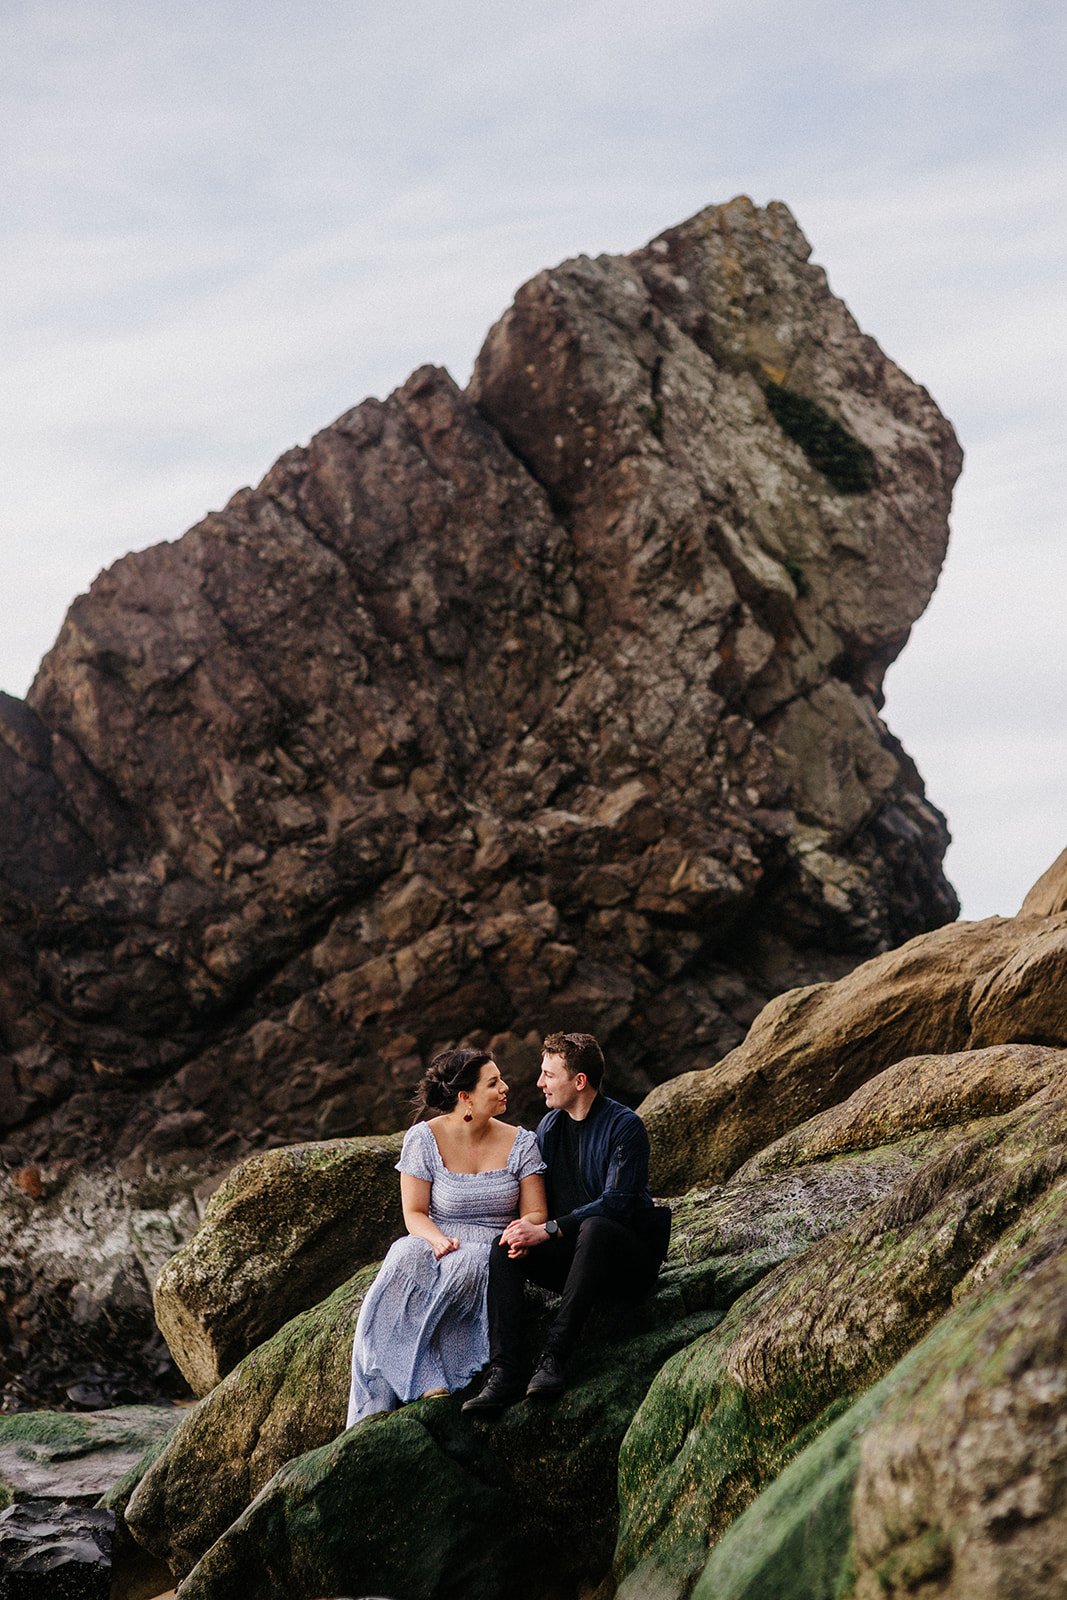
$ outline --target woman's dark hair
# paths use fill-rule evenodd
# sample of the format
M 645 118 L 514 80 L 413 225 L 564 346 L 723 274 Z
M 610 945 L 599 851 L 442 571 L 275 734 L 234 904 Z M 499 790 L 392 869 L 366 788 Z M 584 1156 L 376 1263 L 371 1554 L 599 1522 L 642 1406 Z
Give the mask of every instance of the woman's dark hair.
M 429 1113 L 448 1113 L 456 1106 L 460 1091 L 469 1091 L 476 1086 L 483 1066 L 494 1059 L 489 1052 L 468 1048 L 458 1048 L 440 1053 L 432 1059 L 421 1080 L 415 1097 L 416 1119 Z

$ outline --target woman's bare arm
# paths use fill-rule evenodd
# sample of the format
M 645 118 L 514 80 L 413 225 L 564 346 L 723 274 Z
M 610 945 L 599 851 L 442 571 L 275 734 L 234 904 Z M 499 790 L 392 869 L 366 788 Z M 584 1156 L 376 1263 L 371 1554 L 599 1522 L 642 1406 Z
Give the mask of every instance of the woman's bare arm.
M 520 1180 L 519 1203 L 519 1216 L 530 1223 L 543 1224 L 548 1216 L 545 1184 L 542 1174 L 533 1174 Z
M 408 1233 L 429 1243 L 437 1259 L 459 1248 L 459 1240 L 445 1235 L 429 1215 L 431 1192 L 431 1182 L 407 1173 L 401 1173 L 400 1187 L 404 1220 Z

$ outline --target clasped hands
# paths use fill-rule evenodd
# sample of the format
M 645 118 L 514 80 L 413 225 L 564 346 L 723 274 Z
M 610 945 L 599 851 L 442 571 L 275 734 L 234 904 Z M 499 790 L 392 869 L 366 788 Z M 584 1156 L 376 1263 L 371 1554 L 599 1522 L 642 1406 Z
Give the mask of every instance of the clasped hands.
M 517 1218 L 506 1226 L 501 1235 L 500 1244 L 507 1247 L 509 1258 L 518 1258 L 526 1255 L 530 1247 L 545 1243 L 548 1237 L 543 1224 L 531 1222 L 523 1218 Z

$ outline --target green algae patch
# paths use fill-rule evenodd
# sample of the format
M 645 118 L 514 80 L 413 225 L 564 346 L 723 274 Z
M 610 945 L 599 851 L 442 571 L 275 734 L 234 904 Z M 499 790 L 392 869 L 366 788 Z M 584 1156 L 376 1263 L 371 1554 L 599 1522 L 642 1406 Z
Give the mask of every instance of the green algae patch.
M 10 1502 L 41 1498 L 85 1503 L 95 1501 L 131 1469 L 148 1447 L 160 1448 L 179 1420 L 179 1411 L 168 1407 L 130 1406 L 76 1414 L 53 1412 L 18 1413 L 0 1417 L 0 1490 Z
M 693 1600 L 764 1600 L 771 1594 L 778 1600 L 841 1600 L 850 1593 L 853 1574 L 850 1516 L 853 1488 L 858 1467 L 859 1443 L 866 1417 L 859 1403 L 812 1445 L 732 1524 L 712 1553 L 693 1592 Z
M 795 1444 L 798 1451 L 756 1499 L 728 1528 L 708 1558 L 692 1592 L 692 1600 L 795 1600 L 847 1600 L 854 1587 L 855 1569 L 851 1513 L 863 1437 L 899 1385 L 935 1350 L 947 1343 L 953 1330 L 942 1323 L 883 1379 L 850 1405 L 840 1402 L 818 1418 Z
M 94 1438 L 98 1443 L 99 1436 L 79 1415 L 54 1412 L 30 1412 L 0 1416 L 0 1448 L 12 1444 L 17 1446 L 28 1445 L 45 1447 L 51 1456 L 69 1456 L 82 1454 L 94 1447 Z

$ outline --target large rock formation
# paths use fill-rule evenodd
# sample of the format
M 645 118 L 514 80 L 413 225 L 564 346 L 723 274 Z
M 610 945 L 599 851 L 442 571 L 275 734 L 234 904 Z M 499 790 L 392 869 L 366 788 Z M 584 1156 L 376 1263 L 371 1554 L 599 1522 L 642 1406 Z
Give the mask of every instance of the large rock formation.
M 74 603 L 25 703 L 0 699 L 0 1107 L 8 1162 L 112 1154 L 131 1170 L 180 1157 L 209 1171 L 258 1146 L 395 1128 L 427 1053 L 462 1034 L 493 1038 L 505 1068 L 530 1078 L 540 1029 L 580 1023 L 609 1043 L 614 1090 L 634 1100 L 669 1075 L 712 1064 L 738 1041 L 763 1001 L 788 984 L 825 978 L 956 914 L 940 863 L 947 835 L 910 762 L 878 718 L 881 677 L 930 597 L 943 559 L 959 446 L 930 397 L 890 362 L 832 294 L 787 208 L 739 200 L 703 212 L 627 257 L 573 260 L 532 280 L 488 337 L 466 393 L 441 370 L 423 368 L 387 400 L 362 403 L 178 540 L 121 560 Z

